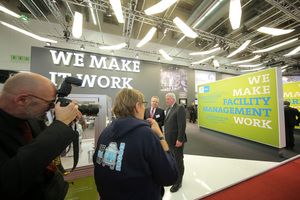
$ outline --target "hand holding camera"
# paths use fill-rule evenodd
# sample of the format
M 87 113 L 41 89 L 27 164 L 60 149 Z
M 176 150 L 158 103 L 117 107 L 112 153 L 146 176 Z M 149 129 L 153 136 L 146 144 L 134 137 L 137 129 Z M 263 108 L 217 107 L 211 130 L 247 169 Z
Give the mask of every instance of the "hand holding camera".
M 58 102 L 55 106 L 55 110 L 56 120 L 58 120 L 68 125 L 76 118 L 76 119 L 80 119 L 80 118 L 82 115 L 80 111 L 78 110 L 78 106 L 75 102 L 71 103 L 70 103 L 66 106 L 62 107 L 61 104 L 61 102 Z

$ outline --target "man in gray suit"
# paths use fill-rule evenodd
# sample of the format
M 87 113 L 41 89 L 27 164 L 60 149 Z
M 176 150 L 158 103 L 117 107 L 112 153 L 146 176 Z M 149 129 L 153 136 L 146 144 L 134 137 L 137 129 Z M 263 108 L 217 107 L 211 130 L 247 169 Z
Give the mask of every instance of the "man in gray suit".
M 181 106 L 176 103 L 176 97 L 174 93 L 169 93 L 165 95 L 166 99 L 166 103 L 169 107 L 167 109 L 165 120 L 165 126 L 164 124 L 165 134 L 166 140 L 169 146 L 170 151 L 176 161 L 178 169 L 178 179 L 176 183 L 171 187 L 170 191 L 173 192 L 177 192 L 182 185 L 182 180 L 184 172 L 184 168 L 183 155 L 184 144 L 187 140 L 185 130 L 186 132 L 186 115 L 184 107 Z

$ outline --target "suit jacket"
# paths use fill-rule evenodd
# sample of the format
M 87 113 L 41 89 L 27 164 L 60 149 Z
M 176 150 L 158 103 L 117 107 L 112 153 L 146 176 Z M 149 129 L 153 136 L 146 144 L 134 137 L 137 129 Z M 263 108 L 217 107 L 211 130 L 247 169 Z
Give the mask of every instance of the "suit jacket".
M 15 118 L 0 110 L 0 199 L 23 199 L 38 200 L 42 199 L 47 181 L 45 173 L 46 168 L 74 139 L 78 138 L 78 133 L 73 131 L 72 128 L 59 121 L 55 121 L 47 128 L 43 121 L 32 120 L 28 121 L 34 139 L 30 142 L 28 144 L 21 134 L 23 133 L 17 126 L 22 120 Z
M 155 119 L 159 126 L 161 130 L 162 131 L 163 131 L 162 128 L 162 126 L 164 126 L 165 115 L 164 110 L 158 107 L 157 107 L 154 114 L 153 119 Z M 151 106 L 150 108 L 146 108 L 145 111 L 144 115 L 144 119 L 150 118 L 150 112 Z
M 175 146 L 177 140 L 184 143 L 187 142 L 186 132 L 186 113 L 184 107 L 181 106 L 176 103 L 175 103 L 172 108 L 169 114 L 170 115 L 166 114 L 164 127 L 166 140 L 169 145 Z M 168 107 L 166 112 L 167 114 L 170 108 L 171 107 Z
M 285 121 L 285 126 L 289 127 L 293 127 L 297 125 L 298 127 L 300 120 L 300 112 L 295 108 L 287 106 L 284 107 Z

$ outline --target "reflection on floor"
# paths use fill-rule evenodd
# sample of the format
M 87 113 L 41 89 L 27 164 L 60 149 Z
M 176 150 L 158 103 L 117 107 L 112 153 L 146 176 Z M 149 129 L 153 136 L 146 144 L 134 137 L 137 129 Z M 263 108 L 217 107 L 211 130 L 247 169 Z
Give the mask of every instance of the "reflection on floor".
M 224 187 L 240 181 L 248 177 L 249 177 L 273 167 L 279 163 L 275 162 L 266 162 L 249 160 L 237 159 L 220 158 L 216 157 L 198 156 L 190 155 L 184 155 L 185 171 L 182 186 L 177 193 L 170 193 L 170 187 L 165 187 L 165 194 L 162 200 L 188 200 L 197 199 L 200 197 L 213 192 L 219 190 Z
M 220 189 L 262 172 L 279 164 L 281 162 L 259 161 L 255 160 L 237 159 L 192 155 L 186 153 L 184 158 L 185 166 L 185 172 L 183 180 L 182 188 L 180 188 L 178 192 L 172 193 L 169 191 L 170 187 L 165 187 L 165 194 L 162 200 L 188 200 L 197 199 Z M 82 149 L 77 167 L 92 164 L 91 155 L 95 138 L 86 137 L 84 134 L 81 145 Z M 62 157 L 62 163 L 65 169 L 72 168 L 73 164 L 72 150 L 71 148 L 67 156 Z M 89 132 L 88 135 L 92 135 Z

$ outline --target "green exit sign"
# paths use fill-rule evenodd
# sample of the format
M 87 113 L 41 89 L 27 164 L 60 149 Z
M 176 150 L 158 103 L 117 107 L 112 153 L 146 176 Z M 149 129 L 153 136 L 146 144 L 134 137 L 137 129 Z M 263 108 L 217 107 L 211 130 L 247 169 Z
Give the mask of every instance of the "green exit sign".
M 11 60 L 18 61 L 30 61 L 30 57 L 23 56 L 11 55 Z

